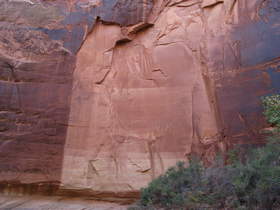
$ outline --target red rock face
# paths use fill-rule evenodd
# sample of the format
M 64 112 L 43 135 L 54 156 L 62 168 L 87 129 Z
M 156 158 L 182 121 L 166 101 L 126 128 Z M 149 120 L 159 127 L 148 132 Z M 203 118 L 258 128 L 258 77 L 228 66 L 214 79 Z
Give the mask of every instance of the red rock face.
M 200 155 L 206 162 L 210 162 L 218 151 L 224 151 L 234 144 L 258 143 L 262 140 L 259 130 L 265 126 L 260 103 L 261 96 L 279 91 L 279 32 L 280 6 L 277 0 L 264 1 L 254 0 L 247 2 L 230 0 L 152 1 L 148 0 L 126 1 L 34 1 L 5 1 L 0 2 L 0 67 L 0 165 L 1 181 L 15 181 L 26 183 L 57 181 L 61 183 L 61 189 L 88 189 L 92 192 L 130 193 L 138 190 L 179 160 L 187 160 L 192 153 Z
M 69 106 L 72 83 L 72 73 L 74 69 L 75 61 L 75 57 L 70 51 L 63 47 L 63 43 L 50 40 L 47 34 L 42 31 L 41 24 L 46 25 L 52 25 L 56 26 L 57 20 L 61 17 L 57 11 L 53 10 L 49 7 L 44 8 L 38 5 L 34 5 L 32 9 L 28 3 L 1 1 L 1 7 L 0 40 L 0 79 L 1 77 L 0 85 L 0 125 L 1 129 L 0 136 L 1 141 L 0 154 L 0 165 L 1 181 L 18 181 L 30 183 L 32 182 L 51 181 L 59 180 L 61 171 L 62 156 L 69 111 Z
M 28 183 L 60 181 L 66 132 L 69 125 L 68 121 L 69 115 L 73 73 L 75 66 L 76 54 L 89 31 L 91 31 L 98 17 L 103 21 L 126 25 L 137 23 L 144 20 L 145 15 L 151 6 L 147 3 L 145 8 L 140 1 L 136 4 L 116 2 L 107 2 L 95 5 L 94 2 L 38 1 L 1 1 L 0 6 L 1 10 L 0 37 L 0 95 L 0 136 L 1 142 L 0 151 L 0 167 L 1 181 L 7 181 Z M 130 18 L 131 14 L 131 10 L 139 15 Z M 129 9 L 126 16 L 121 16 L 125 9 Z

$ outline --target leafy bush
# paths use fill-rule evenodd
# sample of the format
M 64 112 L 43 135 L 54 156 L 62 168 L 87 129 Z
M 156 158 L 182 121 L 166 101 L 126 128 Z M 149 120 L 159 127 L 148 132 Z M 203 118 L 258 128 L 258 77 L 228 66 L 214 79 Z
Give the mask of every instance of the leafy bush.
M 165 174 L 152 181 L 147 188 L 143 189 L 142 191 L 140 204 L 144 206 L 150 206 L 156 204 L 161 204 L 158 206 L 163 206 L 169 208 L 179 207 L 185 205 L 185 196 L 190 192 L 196 188 L 200 183 L 203 167 L 198 161 L 194 160 L 190 162 L 189 167 L 186 167 L 184 162 L 178 162 L 176 166 L 169 169 L 167 171 Z
M 265 112 L 264 110 L 264 115 L 265 115 L 269 123 L 270 123 L 275 126 L 279 128 L 280 126 L 280 95 L 273 95 L 271 96 L 267 96 L 262 98 L 262 101 L 263 105 Z
M 130 209 L 193 209 L 191 210 L 214 209 L 265 210 L 280 209 L 280 139 L 279 135 L 280 121 L 280 95 L 264 97 L 262 101 L 265 109 L 264 113 L 269 123 L 275 126 L 276 131 L 269 138 L 269 142 L 265 145 L 261 147 L 248 149 L 245 162 L 238 159 L 238 150 L 229 151 L 229 156 L 231 160 L 228 165 L 223 165 L 224 161 L 219 158 L 211 167 L 206 168 L 197 160 L 191 160 L 188 166 L 183 162 L 179 162 L 175 167 L 170 168 L 167 172 L 151 182 L 147 188 L 142 189 L 141 198 L 137 206 Z

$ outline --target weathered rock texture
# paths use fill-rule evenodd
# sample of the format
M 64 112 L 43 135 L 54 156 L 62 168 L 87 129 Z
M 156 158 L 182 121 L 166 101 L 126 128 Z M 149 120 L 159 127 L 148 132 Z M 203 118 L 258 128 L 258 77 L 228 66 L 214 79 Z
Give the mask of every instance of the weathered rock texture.
M 107 192 L 122 193 L 134 192 L 179 160 L 186 160 L 193 153 L 199 154 L 206 162 L 210 162 L 217 151 L 224 151 L 234 144 L 261 143 L 262 137 L 258 131 L 265 126 L 260 103 L 260 96 L 280 91 L 280 11 L 280 0 L 274 0 L 132 0 L 96 0 L 70 1 L 1 0 L 0 5 L 0 94 L 0 180 L 8 182 L 32 183 L 37 182 L 59 182 L 61 191 L 85 189 L 93 193 Z
M 3 210 L 80 210 L 84 209 L 89 210 L 126 210 L 128 206 L 116 204 L 117 203 L 102 202 L 98 201 L 75 198 L 76 199 L 56 196 L 49 197 L 37 196 L 5 196 L 1 195 L 0 200 L 0 209 Z

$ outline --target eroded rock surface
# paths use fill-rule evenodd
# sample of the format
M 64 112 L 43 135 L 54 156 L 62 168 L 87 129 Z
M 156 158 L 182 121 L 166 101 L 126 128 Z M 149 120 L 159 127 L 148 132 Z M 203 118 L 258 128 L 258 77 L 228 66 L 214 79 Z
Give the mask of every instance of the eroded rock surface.
M 129 194 L 138 190 L 179 160 L 187 160 L 192 153 L 199 154 L 207 163 L 212 160 L 217 151 L 225 151 L 234 144 L 260 143 L 262 139 L 259 130 L 265 126 L 260 103 L 261 96 L 279 91 L 280 39 L 280 0 L 254 0 L 250 1 L 234 0 L 152 0 L 123 1 L 119 0 L 47 1 L 14 1 L 2 0 L 0 4 L 0 67 L 0 110 L 0 172 L 2 181 L 15 181 L 27 183 L 42 182 L 59 182 L 61 191 L 86 189 L 93 194 L 105 192 Z
M 0 93 L 0 145 L 0 178 L 2 182 L 25 183 L 59 182 L 61 176 L 64 146 L 67 128 L 72 125 L 68 123 L 71 98 L 73 72 L 75 68 L 76 54 L 86 37 L 92 30 L 97 20 L 118 25 L 131 25 L 143 22 L 152 7 L 151 1 L 76 1 L 46 1 L 32 0 L 28 1 L 20 0 L 1 0 L 0 5 Z

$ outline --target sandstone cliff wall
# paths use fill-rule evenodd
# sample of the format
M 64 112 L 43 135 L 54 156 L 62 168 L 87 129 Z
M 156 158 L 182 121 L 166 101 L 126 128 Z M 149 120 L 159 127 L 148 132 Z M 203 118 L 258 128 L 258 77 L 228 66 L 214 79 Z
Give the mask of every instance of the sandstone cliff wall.
M 224 151 L 234 144 L 248 144 L 261 142 L 262 138 L 259 132 L 265 125 L 260 104 L 260 96 L 280 91 L 279 59 L 280 51 L 280 4 L 279 0 L 254 0 L 250 1 L 234 0 L 145 0 L 123 1 L 119 0 L 67 1 L 15 1 L 2 0 L 0 4 L 0 94 L 0 178 L 2 182 L 38 183 L 47 182 L 58 182 L 61 190 L 75 190 L 86 189 L 93 193 L 105 192 L 126 193 L 137 191 L 155 177 L 180 160 L 187 160 L 192 153 L 199 154 L 206 162 L 210 162 L 217 151 Z

